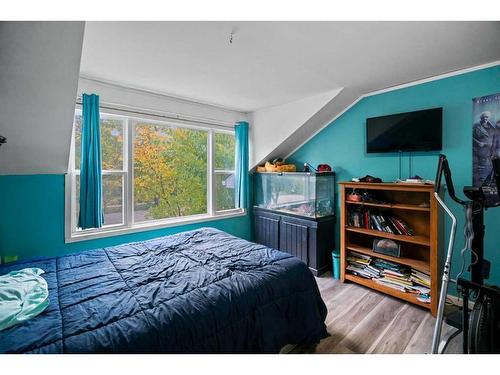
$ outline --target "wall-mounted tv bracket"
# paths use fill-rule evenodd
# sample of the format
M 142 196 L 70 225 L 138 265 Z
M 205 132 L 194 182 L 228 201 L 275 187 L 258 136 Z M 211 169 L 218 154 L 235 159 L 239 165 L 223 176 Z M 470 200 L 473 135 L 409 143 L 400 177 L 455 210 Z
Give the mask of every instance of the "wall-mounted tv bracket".
M 411 150 L 409 153 L 408 151 L 408 177 L 409 179 L 413 177 L 412 175 L 412 171 L 413 157 Z M 398 179 L 401 180 L 402 180 L 402 167 L 403 159 L 402 161 L 403 155 L 403 151 L 398 151 L 399 159 L 399 172 Z

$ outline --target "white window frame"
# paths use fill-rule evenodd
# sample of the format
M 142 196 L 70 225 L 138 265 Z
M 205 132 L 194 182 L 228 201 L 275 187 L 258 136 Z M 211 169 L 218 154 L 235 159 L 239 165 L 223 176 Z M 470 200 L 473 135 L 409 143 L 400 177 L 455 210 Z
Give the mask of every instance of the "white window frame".
M 236 209 L 229 209 L 225 210 L 215 211 L 216 203 L 216 183 L 215 185 L 216 177 L 215 179 L 216 174 L 224 174 L 231 173 L 235 175 L 235 169 L 231 170 L 223 169 L 216 169 L 214 163 L 211 175 L 213 180 L 211 184 L 214 193 L 207 196 L 212 197 L 212 205 L 214 212 L 221 213 L 234 211 Z M 234 136 L 235 132 L 233 131 L 219 131 L 215 132 L 213 130 L 211 135 L 212 141 L 215 145 L 215 136 L 214 138 L 215 133 L 220 133 L 233 134 Z M 212 147 L 213 154 L 211 158 L 215 162 L 215 147 Z
M 107 109 L 100 112 L 103 116 L 124 118 L 123 171 L 103 171 L 103 175 L 122 175 L 123 181 L 123 190 L 122 194 L 123 200 L 123 224 L 106 225 L 101 228 L 82 230 L 77 229 L 76 196 L 76 178 L 81 172 L 75 168 L 75 129 L 73 125 L 68 172 L 65 179 L 65 242 L 75 242 L 150 230 L 203 222 L 246 215 L 246 210 L 237 208 L 228 210 L 216 211 L 216 198 L 215 173 L 234 173 L 234 170 L 215 170 L 215 133 L 234 134 L 234 130 L 205 124 L 194 123 L 187 121 L 166 120 L 152 114 L 132 115 L 123 110 L 113 110 Z M 133 147 L 135 136 L 135 124 L 138 120 L 154 124 L 207 131 L 207 212 L 203 214 L 152 220 L 134 223 L 134 178 L 133 159 L 134 151 Z M 81 106 L 77 106 L 75 113 L 81 112 Z

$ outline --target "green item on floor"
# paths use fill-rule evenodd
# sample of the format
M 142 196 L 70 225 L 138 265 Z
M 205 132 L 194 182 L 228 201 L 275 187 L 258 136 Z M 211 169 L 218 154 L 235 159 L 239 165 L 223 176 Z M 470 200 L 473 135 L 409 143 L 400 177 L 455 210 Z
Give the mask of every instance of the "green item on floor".
M 5 275 L 0 276 L 0 331 L 23 322 L 36 316 L 45 310 L 49 303 L 48 292 L 48 286 L 46 280 L 41 275 L 45 272 L 39 268 L 26 268 L 18 271 L 12 271 Z

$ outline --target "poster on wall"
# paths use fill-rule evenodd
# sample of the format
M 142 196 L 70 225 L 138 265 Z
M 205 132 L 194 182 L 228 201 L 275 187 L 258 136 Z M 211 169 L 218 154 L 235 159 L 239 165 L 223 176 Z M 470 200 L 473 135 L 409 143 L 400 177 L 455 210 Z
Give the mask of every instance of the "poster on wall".
M 473 185 L 478 187 L 482 186 L 486 192 L 496 196 L 496 184 L 494 178 L 491 159 L 494 155 L 500 157 L 500 93 L 476 98 L 473 99 L 473 135 L 472 139 L 473 143 Z

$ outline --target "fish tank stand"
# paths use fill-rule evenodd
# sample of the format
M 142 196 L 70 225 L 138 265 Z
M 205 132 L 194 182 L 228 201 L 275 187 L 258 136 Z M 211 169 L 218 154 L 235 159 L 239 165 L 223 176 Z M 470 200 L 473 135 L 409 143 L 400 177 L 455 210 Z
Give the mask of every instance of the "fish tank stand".
M 332 269 L 330 253 L 334 248 L 335 202 L 335 172 L 312 173 L 306 172 L 284 172 L 282 173 L 254 173 L 254 238 L 256 242 L 290 254 L 305 262 L 316 277 Z

